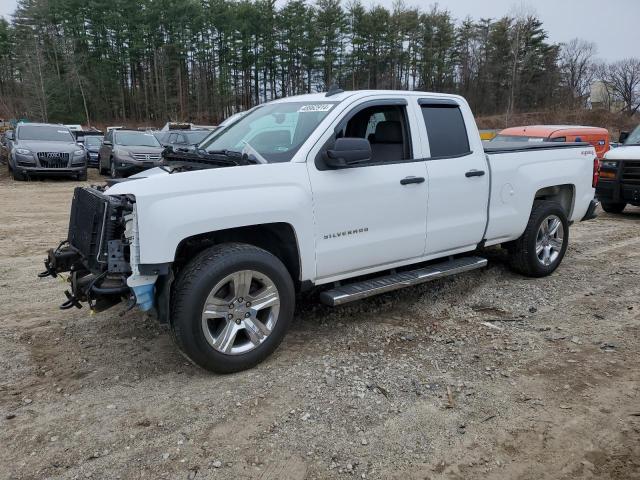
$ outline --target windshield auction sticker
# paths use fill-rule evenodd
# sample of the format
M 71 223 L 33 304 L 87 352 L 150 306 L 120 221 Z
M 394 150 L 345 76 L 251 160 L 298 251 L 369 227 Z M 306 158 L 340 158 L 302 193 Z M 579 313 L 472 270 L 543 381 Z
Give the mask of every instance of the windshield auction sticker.
M 324 104 L 311 104 L 302 106 L 298 111 L 299 113 L 312 112 L 326 112 L 330 110 L 333 106 L 334 105 L 330 103 L 326 103 Z

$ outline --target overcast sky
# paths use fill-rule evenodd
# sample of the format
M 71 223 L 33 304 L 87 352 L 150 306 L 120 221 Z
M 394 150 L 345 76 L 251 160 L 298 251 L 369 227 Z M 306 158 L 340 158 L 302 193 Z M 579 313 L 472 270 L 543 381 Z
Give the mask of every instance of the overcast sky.
M 640 33 L 637 28 L 640 17 L 640 0 L 533 0 L 521 2 L 517 0 L 442 0 L 438 4 L 450 10 L 455 17 L 460 20 L 468 16 L 475 19 L 484 18 L 497 18 L 520 8 L 536 12 L 553 42 L 564 42 L 576 37 L 595 42 L 598 47 L 598 57 L 608 61 L 640 55 L 638 48 L 640 41 Z M 0 0 L 0 14 L 8 18 L 15 8 L 17 0 Z M 433 2 L 428 1 L 404 0 L 408 6 L 419 6 L 424 9 L 428 8 Z M 362 1 L 366 5 L 381 4 L 388 7 L 392 6 L 394 0 L 380 0 L 374 2 Z

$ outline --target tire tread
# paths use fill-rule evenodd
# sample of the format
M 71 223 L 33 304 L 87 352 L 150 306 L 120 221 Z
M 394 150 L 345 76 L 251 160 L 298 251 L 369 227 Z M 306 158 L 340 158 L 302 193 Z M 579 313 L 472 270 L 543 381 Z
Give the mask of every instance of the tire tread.
M 562 212 L 562 207 L 558 202 L 546 200 L 535 200 L 532 209 L 527 225 L 523 234 L 509 246 L 509 266 L 515 271 L 526 276 L 535 277 L 543 276 L 531 263 L 531 254 L 528 243 L 531 236 L 536 235 L 539 227 L 539 222 L 540 212 L 551 207 L 557 208 Z M 568 239 L 568 229 L 565 234 Z
M 215 264 L 219 265 L 225 262 L 232 262 L 237 255 L 250 252 L 254 253 L 258 252 L 271 256 L 277 260 L 270 252 L 252 245 L 241 243 L 226 243 L 207 248 L 198 254 L 178 273 L 171 296 L 171 325 L 172 337 L 183 355 L 191 362 L 219 373 L 229 373 L 250 368 L 263 361 L 260 357 L 251 362 L 245 362 L 242 368 L 227 368 L 223 366 L 211 366 L 209 361 L 204 355 L 200 355 L 188 346 L 187 333 L 183 329 L 188 327 L 181 322 L 173 320 L 188 315 L 185 311 L 188 307 L 189 295 L 198 281 L 201 273 Z M 290 287 L 293 292 L 293 283 L 287 273 L 287 277 L 291 282 Z M 279 341 L 273 345 L 273 351 L 280 342 Z M 282 268 L 287 271 L 283 264 Z

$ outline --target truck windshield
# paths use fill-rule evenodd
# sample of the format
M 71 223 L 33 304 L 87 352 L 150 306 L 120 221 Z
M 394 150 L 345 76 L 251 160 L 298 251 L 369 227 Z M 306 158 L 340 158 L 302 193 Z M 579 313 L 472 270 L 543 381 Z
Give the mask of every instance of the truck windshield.
M 20 140 L 46 141 L 75 142 L 75 140 L 70 132 L 66 127 L 60 126 L 47 126 L 23 125 L 18 128 L 17 137 Z
M 247 148 L 253 149 L 269 163 L 286 162 L 290 161 L 306 139 L 334 107 L 338 102 L 285 102 L 267 104 L 249 112 L 242 118 L 215 133 L 202 143 L 201 147 L 210 153 L 225 151 L 241 152 Z
M 140 132 L 116 132 L 116 142 L 118 145 L 129 146 L 137 146 L 160 147 L 161 145 L 153 134 Z
M 640 145 L 640 125 L 634 129 L 625 141 L 623 145 Z

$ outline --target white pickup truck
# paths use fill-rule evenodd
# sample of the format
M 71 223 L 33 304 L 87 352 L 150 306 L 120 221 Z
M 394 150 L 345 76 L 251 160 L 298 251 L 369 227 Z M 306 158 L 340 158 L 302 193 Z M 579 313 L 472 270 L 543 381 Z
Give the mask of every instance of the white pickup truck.
M 67 240 L 47 255 L 45 276 L 69 272 L 70 289 L 62 308 L 80 307 L 84 301 L 97 311 L 128 299 L 128 308 L 155 309 L 160 320 L 170 325 L 179 348 L 198 365 L 217 372 L 234 372 L 256 365 L 276 349 L 292 319 L 297 292 L 317 288 L 321 302 L 333 306 L 485 266 L 487 261 L 476 254 L 480 247 L 500 244 L 509 251 L 510 265 L 520 273 L 538 278 L 550 274 L 558 267 L 566 251 L 570 223 L 595 217 L 594 183 L 598 165 L 591 145 L 550 143 L 483 146 L 468 103 L 459 96 L 418 92 L 382 91 L 345 92 L 335 88 L 326 93 L 286 98 L 258 106 L 231 124 L 214 132 L 194 153 L 165 152 L 164 166 L 107 187 L 76 188 Z

